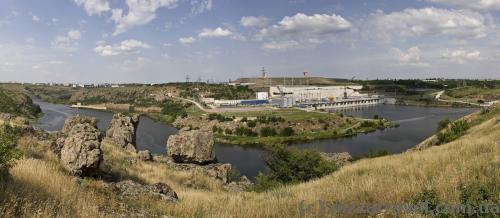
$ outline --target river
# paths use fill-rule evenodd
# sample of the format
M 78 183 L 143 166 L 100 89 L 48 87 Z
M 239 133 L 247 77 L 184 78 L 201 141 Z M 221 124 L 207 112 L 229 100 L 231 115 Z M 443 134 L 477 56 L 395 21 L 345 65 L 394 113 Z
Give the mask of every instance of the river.
M 377 115 L 399 123 L 400 127 L 383 130 L 348 138 L 332 139 L 303 143 L 292 144 L 298 148 L 311 148 L 326 152 L 348 152 L 354 156 L 366 154 L 373 150 L 386 150 L 392 153 L 402 152 L 417 144 L 434 133 L 439 120 L 446 118 L 453 120 L 475 111 L 471 108 L 442 108 L 384 105 L 375 106 L 346 110 L 342 110 L 343 114 L 369 118 Z M 230 163 L 240 171 L 242 175 L 253 178 L 257 175 L 259 171 L 264 171 L 266 167 L 263 158 L 265 151 L 257 147 L 222 144 L 215 144 L 215 151 L 218 161 L 222 163 Z M 39 128 L 50 131 L 61 131 L 65 119 L 78 114 L 98 118 L 98 127 L 101 131 L 105 131 L 112 117 L 112 112 L 72 108 L 65 105 L 47 103 L 34 99 L 35 103 L 41 106 L 43 114 L 38 123 Z M 166 142 L 169 136 L 178 132 L 174 127 L 154 121 L 146 116 L 141 116 L 137 132 L 136 146 L 140 150 L 148 149 L 155 154 L 166 154 Z

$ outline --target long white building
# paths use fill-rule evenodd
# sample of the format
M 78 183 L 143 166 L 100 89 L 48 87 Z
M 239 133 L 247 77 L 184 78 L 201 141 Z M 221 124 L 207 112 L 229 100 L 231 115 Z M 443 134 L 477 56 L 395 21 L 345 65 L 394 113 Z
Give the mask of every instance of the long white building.
M 366 95 L 361 94 L 357 91 L 363 88 L 359 85 L 351 85 L 347 86 L 270 86 L 270 98 L 284 96 L 293 98 L 295 102 L 301 102 L 322 101 L 326 100 L 331 101 L 336 101 L 344 98 L 345 93 L 349 97 L 366 97 Z

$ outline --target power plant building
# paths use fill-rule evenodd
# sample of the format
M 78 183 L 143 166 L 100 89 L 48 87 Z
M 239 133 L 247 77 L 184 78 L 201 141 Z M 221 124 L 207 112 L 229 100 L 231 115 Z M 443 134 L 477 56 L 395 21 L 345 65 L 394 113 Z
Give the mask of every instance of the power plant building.
M 270 98 L 288 97 L 292 97 L 295 102 L 305 102 L 318 101 L 316 102 L 334 101 L 346 98 L 357 97 L 366 97 L 366 95 L 361 94 L 357 91 L 363 88 L 362 86 L 356 85 L 351 85 L 347 86 L 270 86 Z

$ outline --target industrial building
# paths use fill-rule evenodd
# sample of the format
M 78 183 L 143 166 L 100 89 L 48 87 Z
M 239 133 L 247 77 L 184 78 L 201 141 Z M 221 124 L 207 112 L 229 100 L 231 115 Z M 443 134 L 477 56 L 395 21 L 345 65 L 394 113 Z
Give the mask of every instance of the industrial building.
M 270 98 L 287 97 L 293 97 L 295 102 L 312 102 L 331 101 L 335 101 L 349 97 L 367 97 L 364 95 L 359 93 L 358 90 L 362 89 L 362 86 L 356 85 L 352 85 L 348 86 L 289 86 L 270 86 Z

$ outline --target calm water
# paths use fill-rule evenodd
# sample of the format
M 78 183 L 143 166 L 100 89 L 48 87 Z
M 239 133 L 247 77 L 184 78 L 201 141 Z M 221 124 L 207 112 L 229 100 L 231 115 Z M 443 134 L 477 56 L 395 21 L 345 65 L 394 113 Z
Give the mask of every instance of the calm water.
M 357 136 L 352 138 L 332 139 L 292 145 L 301 148 L 311 148 L 326 152 L 348 152 L 354 156 L 366 154 L 371 150 L 386 150 L 392 152 L 401 152 L 417 144 L 434 133 L 438 121 L 444 118 L 455 119 L 470 113 L 475 109 L 461 108 L 433 108 L 387 105 L 379 105 L 355 110 L 343 110 L 343 114 L 371 118 L 376 114 L 387 119 L 395 121 L 400 124 L 400 127 Z M 219 162 L 233 164 L 242 174 L 251 178 L 255 177 L 259 171 L 265 169 L 263 158 L 265 152 L 257 148 L 245 146 L 215 144 L 216 156 Z M 39 121 L 38 126 L 49 131 L 61 131 L 65 119 L 78 114 L 97 118 L 99 130 L 105 131 L 112 117 L 112 113 L 110 112 L 82 109 L 76 109 L 63 105 L 46 103 L 38 100 L 34 100 L 41 108 L 44 115 Z M 175 128 L 152 120 L 145 116 L 141 116 L 137 132 L 137 146 L 140 150 L 147 149 L 156 154 L 165 154 L 167 137 L 178 132 Z

